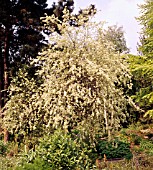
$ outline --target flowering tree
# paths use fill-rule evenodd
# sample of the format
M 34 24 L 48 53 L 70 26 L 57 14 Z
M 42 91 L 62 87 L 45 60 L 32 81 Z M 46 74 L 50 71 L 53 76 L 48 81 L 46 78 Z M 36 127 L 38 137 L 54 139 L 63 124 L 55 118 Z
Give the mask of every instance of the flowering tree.
M 80 128 L 85 132 L 96 133 L 99 131 L 107 133 L 110 138 L 112 132 L 120 127 L 121 123 L 125 121 L 127 116 L 126 107 L 127 101 L 124 90 L 124 86 L 130 88 L 130 75 L 125 58 L 115 53 L 108 41 L 104 39 L 103 32 L 102 23 L 97 24 L 92 22 L 84 23 L 84 18 L 79 17 L 78 20 L 80 24 L 80 27 L 69 26 L 70 15 L 65 9 L 64 22 L 61 23 L 55 16 L 47 16 L 42 19 L 46 27 L 52 31 L 54 29 L 50 23 L 56 23 L 63 34 L 52 33 L 50 40 L 50 48 L 41 52 L 37 59 L 34 60 L 32 64 L 40 65 L 41 69 L 36 73 L 42 80 L 42 84 L 38 87 L 34 80 L 29 80 L 27 75 L 22 70 L 19 75 L 20 79 L 18 85 L 15 79 L 10 88 L 11 94 L 10 100 L 6 104 L 7 109 L 4 121 L 5 125 L 14 133 L 22 133 L 25 135 L 32 135 L 44 133 L 47 133 L 59 127 L 69 131 Z

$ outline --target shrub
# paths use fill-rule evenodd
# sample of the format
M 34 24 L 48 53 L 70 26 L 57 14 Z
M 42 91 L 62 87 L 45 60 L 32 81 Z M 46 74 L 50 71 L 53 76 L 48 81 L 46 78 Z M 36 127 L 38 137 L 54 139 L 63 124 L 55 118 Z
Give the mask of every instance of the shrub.
M 65 170 L 72 170 L 78 168 L 83 170 L 86 169 L 90 169 L 92 166 L 92 162 L 90 158 L 90 155 L 91 151 L 86 144 L 82 142 L 78 139 L 74 140 L 71 137 L 71 135 L 67 134 L 60 130 L 56 130 L 53 135 L 48 136 L 44 136 L 46 137 L 40 139 L 40 142 L 38 146 L 36 146 L 36 151 L 29 154 L 25 162 L 30 162 L 28 163 L 29 164 L 25 163 L 22 164 L 22 169 L 27 168 L 26 170 L 31 168 L 32 170 L 39 169 L 46 169 L 48 168 L 53 170 L 57 170 L 61 169 Z
M 34 163 L 23 163 L 22 166 L 19 166 L 15 169 L 18 170 L 50 170 L 50 166 L 47 164 L 46 163 L 43 159 L 36 158 L 33 162 Z
M 117 140 L 119 139 L 114 139 L 116 140 L 113 140 L 109 142 L 105 140 L 103 140 L 99 141 L 96 147 L 97 149 L 98 154 L 102 157 L 103 157 L 104 153 L 108 159 L 113 158 L 123 158 L 130 159 L 132 158 L 132 154 L 130 150 L 130 144 Z

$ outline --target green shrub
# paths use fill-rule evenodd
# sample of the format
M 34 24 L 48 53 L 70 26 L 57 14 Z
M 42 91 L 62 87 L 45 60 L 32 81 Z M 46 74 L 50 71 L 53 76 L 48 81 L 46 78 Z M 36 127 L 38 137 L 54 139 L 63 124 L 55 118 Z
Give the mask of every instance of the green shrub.
M 116 140 L 113 140 L 109 142 L 105 140 L 103 140 L 99 141 L 96 147 L 98 153 L 102 158 L 104 155 L 105 154 L 108 159 L 113 158 L 123 158 L 130 159 L 132 158 L 132 154 L 130 150 L 130 144 L 120 141 L 118 139 L 114 139 Z
M 72 139 L 71 135 L 67 134 L 60 130 L 58 130 L 54 132 L 54 134 L 49 136 L 45 136 L 45 137 L 40 139 L 39 144 L 40 145 L 36 146 L 36 151 L 34 151 L 28 154 L 26 160 L 23 162 L 29 162 L 28 164 L 24 163 L 21 165 L 23 169 L 26 168 L 30 170 L 40 169 L 46 169 L 48 168 L 52 170 L 72 170 L 77 168 L 81 170 L 88 169 L 92 168 L 92 161 L 90 157 L 91 151 L 86 144 L 77 138 L 76 140 Z M 40 166 L 39 164 L 40 161 Z M 45 168 L 43 167 L 46 166 Z
M 37 158 L 31 163 L 27 163 L 25 162 L 21 165 L 16 168 L 16 170 L 50 170 L 51 169 L 47 162 L 42 159 Z

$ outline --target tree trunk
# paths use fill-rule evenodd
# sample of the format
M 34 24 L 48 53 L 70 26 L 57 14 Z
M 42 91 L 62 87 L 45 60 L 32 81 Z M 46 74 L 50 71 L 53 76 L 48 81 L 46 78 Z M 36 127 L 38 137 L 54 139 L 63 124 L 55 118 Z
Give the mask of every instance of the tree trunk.
M 2 43 L 0 40 L 0 119 L 2 119 L 2 109 L 4 105 L 3 102 L 2 97 L 3 99 L 3 91 L 2 93 L 3 87 L 3 65 L 2 50 Z M 3 129 L 2 130 L 2 125 L 0 122 L 0 135 L 2 133 Z
M 4 56 L 3 60 L 4 68 L 3 66 L 4 70 L 4 76 L 3 74 L 4 78 L 4 105 L 5 105 L 7 98 L 7 93 L 9 85 L 9 80 L 8 76 L 9 78 L 8 73 L 8 63 L 9 49 L 9 31 L 6 31 L 5 43 L 4 48 Z
M 108 142 L 110 139 L 110 131 L 108 122 L 108 118 L 106 117 L 108 117 L 106 109 L 106 99 L 104 97 L 103 101 L 104 99 L 104 117 L 105 121 L 106 131 L 108 135 Z
M 4 91 L 3 81 L 4 69 L 3 68 L 4 64 L 3 63 L 2 48 L 2 43 L 0 38 L 0 115 L 1 117 L 2 113 L 1 111 L 4 105 L 3 100 L 3 89 Z
M 3 100 L 2 98 L 3 104 L 4 105 L 5 105 L 7 100 L 7 96 L 9 83 L 8 68 L 8 64 L 9 48 L 9 29 L 6 29 L 5 40 L 4 44 L 4 48 L 3 63 L 3 90 L 4 90 L 2 94 L 3 94 Z M 9 134 L 7 129 L 4 129 L 4 143 L 7 143 L 9 138 Z
M 6 144 L 8 142 L 9 138 L 9 133 L 7 129 L 6 128 L 3 130 L 4 136 L 4 144 Z

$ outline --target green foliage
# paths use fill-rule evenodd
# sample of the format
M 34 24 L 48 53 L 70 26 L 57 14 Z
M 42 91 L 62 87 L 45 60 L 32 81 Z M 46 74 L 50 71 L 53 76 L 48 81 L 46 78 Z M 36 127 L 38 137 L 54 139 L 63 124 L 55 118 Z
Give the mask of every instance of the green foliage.
M 130 144 L 128 143 L 123 142 L 118 140 L 119 139 L 114 139 L 116 140 L 108 141 L 110 142 L 103 140 L 98 141 L 98 143 L 96 147 L 99 155 L 103 158 L 104 154 L 105 154 L 108 159 L 111 158 L 123 158 L 130 159 L 132 158 L 132 154 L 130 150 Z
M 58 29 L 62 32 L 62 36 L 54 32 L 50 37 L 51 47 L 41 53 L 40 54 L 37 59 L 33 60 L 32 64 L 41 65 L 41 69 L 37 71 L 36 75 L 38 75 L 44 82 L 38 87 L 33 80 L 29 80 L 26 73 L 22 71 L 18 75 L 21 79 L 14 80 L 14 81 L 10 87 L 10 100 L 7 102 L 5 111 L 4 124 L 12 133 L 21 133 L 28 136 L 39 135 L 42 133 L 48 133 L 53 130 L 60 127 L 69 131 L 76 128 L 81 128 L 84 132 L 88 132 L 93 135 L 100 131 L 107 134 L 110 138 L 112 132 L 120 128 L 121 124 L 125 121 L 128 115 L 126 107 L 128 102 L 125 90 L 125 86 L 127 89 L 131 88 L 129 69 L 126 60 L 126 56 L 122 57 L 113 50 L 107 40 L 105 40 L 101 23 L 97 24 L 91 22 L 85 23 L 81 16 L 78 21 L 81 26 L 76 28 L 69 25 L 69 21 L 70 17 L 68 11 L 65 10 L 64 20 L 61 22 L 54 16 L 46 16 L 43 20 L 47 29 L 53 31 L 54 29 L 50 23 L 54 23 L 58 25 Z
M 136 104 L 137 102 L 139 106 L 145 114 L 145 116 L 149 115 L 151 118 L 153 114 L 153 108 L 152 110 L 153 102 L 153 69 L 152 64 L 153 66 L 153 60 L 143 56 L 136 56 L 130 55 L 129 61 L 130 63 L 131 70 L 133 75 L 134 83 L 134 89 L 135 87 L 134 93 L 132 97 L 134 100 Z
M 9 64 L 9 70 L 11 67 L 11 74 L 19 68 L 20 68 L 23 63 L 29 64 L 30 60 L 30 58 L 35 58 L 38 54 L 38 53 L 45 45 L 46 47 L 47 41 L 44 36 L 44 34 L 49 34 L 48 30 L 44 29 L 40 17 L 43 17 L 45 13 L 49 15 L 55 14 L 62 22 L 62 18 L 64 7 L 65 9 L 66 6 L 70 13 L 73 11 L 74 7 L 74 1 L 72 0 L 63 1 L 61 0 L 56 5 L 54 2 L 50 9 L 48 7 L 47 0 L 39 0 L 25 1 L 21 1 L 21 2 L 16 0 L 14 1 L 9 0 L 5 1 L 6 0 L 1 0 L 0 3 L 0 16 L 1 24 L 0 26 L 1 42 L 2 54 L 5 49 L 4 44 L 7 43 L 8 49 L 9 49 L 9 53 L 7 57 L 7 61 Z M 54 26 L 56 31 L 58 31 L 58 30 L 55 24 Z M 8 42 L 5 42 L 6 37 L 7 39 L 8 37 Z
M 33 162 L 34 163 L 26 163 L 26 162 L 22 164 L 22 167 L 21 165 L 16 167 L 15 170 L 39 170 L 37 169 L 42 170 L 50 170 L 51 168 L 46 162 L 45 160 L 44 162 L 44 160 L 40 158 L 36 158 Z
M 141 43 L 139 47 L 139 51 L 144 55 L 149 57 L 152 61 L 153 51 L 153 1 L 151 0 L 146 0 L 144 4 L 140 5 L 141 12 L 141 16 L 138 19 L 138 20 L 143 27 L 142 29 L 140 41 Z
M 91 149 L 82 141 L 78 138 L 77 137 L 74 141 L 71 136 L 60 130 L 56 130 L 53 135 L 48 136 L 44 136 L 46 137 L 40 139 L 39 142 L 38 146 L 35 147 L 36 151 L 31 152 L 25 160 L 25 162 L 30 162 L 27 164 L 23 163 L 25 164 L 22 165 L 23 169 L 27 167 L 32 169 L 35 165 L 40 168 L 44 168 L 45 165 L 47 169 L 49 166 L 51 170 L 61 169 L 70 169 L 70 170 L 79 168 L 80 170 L 89 169 L 91 168 L 92 164 L 92 160 L 90 159 Z M 40 160 L 40 164 L 38 164 L 39 162 Z
M 6 154 L 7 150 L 7 145 L 5 145 L 3 141 L 0 140 L 0 155 L 4 156 Z
M 140 143 L 140 149 L 141 149 L 149 155 L 152 155 L 153 157 L 153 141 L 149 140 L 145 140 L 143 139 Z
M 153 19 L 153 1 L 151 0 L 146 0 L 144 4 L 140 5 L 141 12 L 141 16 L 137 18 L 139 19 L 138 20 L 142 26 L 142 30 L 140 40 L 141 44 L 140 44 L 138 49 L 140 53 L 145 56 L 131 56 L 131 62 L 130 60 L 131 65 L 131 69 L 134 76 L 134 80 L 136 81 L 136 86 L 138 85 L 135 92 L 134 97 L 135 100 L 144 111 L 144 116 L 148 116 L 149 115 L 152 119 L 153 115 L 153 69 L 152 65 L 153 65 Z

